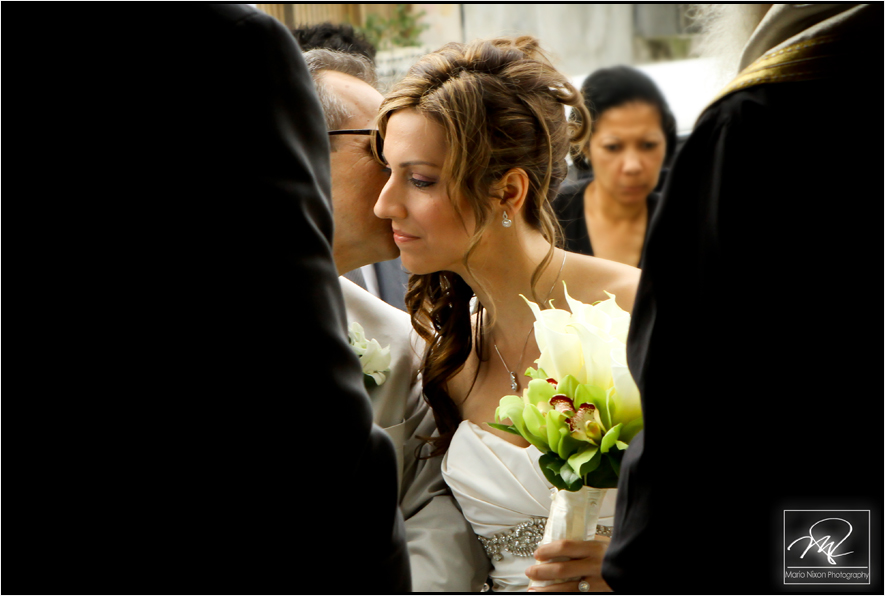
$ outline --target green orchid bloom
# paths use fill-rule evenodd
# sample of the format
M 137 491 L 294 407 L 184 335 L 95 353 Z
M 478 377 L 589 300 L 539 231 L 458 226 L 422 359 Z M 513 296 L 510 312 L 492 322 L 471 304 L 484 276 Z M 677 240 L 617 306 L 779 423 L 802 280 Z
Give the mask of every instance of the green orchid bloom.
M 603 426 L 597 407 L 591 403 L 583 403 L 569 420 L 569 424 L 571 431 L 571 436 L 576 439 L 598 445 L 603 435 Z

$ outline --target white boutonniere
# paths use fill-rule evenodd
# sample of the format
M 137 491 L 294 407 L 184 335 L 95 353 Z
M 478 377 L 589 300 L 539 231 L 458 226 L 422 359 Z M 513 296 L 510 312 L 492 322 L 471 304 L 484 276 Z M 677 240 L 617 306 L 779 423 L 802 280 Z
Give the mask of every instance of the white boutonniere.
M 351 346 L 359 358 L 366 381 L 368 387 L 372 381 L 376 385 L 380 386 L 386 381 L 387 375 L 390 371 L 390 346 L 383 347 L 374 339 L 366 339 L 364 330 L 358 322 L 353 322 L 349 325 L 348 332 Z

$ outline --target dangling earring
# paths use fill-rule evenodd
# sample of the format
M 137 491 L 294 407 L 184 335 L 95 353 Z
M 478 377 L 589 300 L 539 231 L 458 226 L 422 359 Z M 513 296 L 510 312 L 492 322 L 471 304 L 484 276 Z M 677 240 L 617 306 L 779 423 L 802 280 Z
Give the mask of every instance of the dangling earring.
M 512 223 L 512 220 L 510 219 L 505 211 L 503 215 L 502 225 L 507 228 L 511 227 Z

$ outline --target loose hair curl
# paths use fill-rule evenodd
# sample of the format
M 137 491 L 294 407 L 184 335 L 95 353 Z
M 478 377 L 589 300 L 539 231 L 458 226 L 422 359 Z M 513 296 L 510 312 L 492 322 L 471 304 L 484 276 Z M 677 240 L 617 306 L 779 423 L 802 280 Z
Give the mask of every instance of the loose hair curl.
M 572 144 L 583 144 L 589 136 L 590 118 L 579 91 L 553 67 L 532 36 L 460 43 L 450 43 L 420 59 L 395 86 L 381 105 L 378 128 L 384 137 L 390 117 L 398 110 L 413 108 L 443 127 L 448 151 L 442 174 L 450 198 L 461 197 L 473 208 L 476 226 L 463 262 L 469 272 L 469 259 L 491 221 L 497 199 L 491 196 L 493 185 L 512 169 L 521 168 L 530 182 L 523 212 L 525 221 L 551 243 L 551 248 L 532 275 L 532 291 L 552 258 L 554 246 L 561 246 L 561 231 L 551 204 L 567 172 L 566 156 Z M 483 343 L 484 310 L 487 306 L 494 318 L 494 305 L 478 305 L 477 320 L 472 330 L 470 304 L 474 292 L 460 276 L 447 270 L 428 274 L 411 276 L 405 302 L 415 330 L 428 343 L 422 365 L 425 398 L 433 410 L 440 437 L 432 439 L 432 457 L 444 453 L 462 417 L 447 391 L 447 381 L 462 369 L 476 343 L 479 358 L 486 359 Z M 570 106 L 577 117 L 567 121 L 564 106 Z M 458 201 L 452 200 L 457 213 L 463 215 Z

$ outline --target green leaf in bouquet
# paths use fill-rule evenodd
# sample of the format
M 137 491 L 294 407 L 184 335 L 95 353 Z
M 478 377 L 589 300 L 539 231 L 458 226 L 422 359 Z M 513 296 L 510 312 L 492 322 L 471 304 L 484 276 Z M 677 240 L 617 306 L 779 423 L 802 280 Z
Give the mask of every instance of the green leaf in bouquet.
M 620 433 L 619 439 L 624 442 L 629 444 L 635 436 L 644 426 L 644 422 L 642 417 L 631 420 L 624 425 Z
M 510 425 L 506 425 L 494 423 L 485 423 L 489 426 L 496 429 L 509 432 L 517 435 L 522 436 L 519 430 L 514 426 Z
M 529 367 L 524 374 L 532 379 L 537 379 L 546 380 L 548 377 L 546 373 L 540 368 L 537 369 Z
M 539 465 L 545 477 L 552 485 L 561 490 L 567 490 L 567 486 L 559 474 L 559 470 L 562 468 L 563 460 L 553 453 L 545 453 L 539 460 Z
M 523 419 L 525 423 L 525 427 L 528 433 L 524 438 L 537 447 L 540 451 L 545 452 L 551 451 L 547 442 L 547 433 L 544 415 L 532 404 L 525 404 L 523 410 Z
M 607 391 L 605 399 L 605 415 L 603 419 L 607 429 L 613 427 L 618 419 L 618 401 L 615 388 L 612 386 Z
M 536 406 L 540 403 L 549 401 L 556 393 L 556 388 L 545 379 L 534 379 L 528 382 L 526 397 L 527 396 L 528 402 Z
M 557 453 L 563 434 L 561 431 L 563 427 L 568 428 L 567 422 L 565 422 L 565 416 L 556 410 L 552 410 L 547 413 L 546 418 L 547 440 L 550 450 Z
M 598 469 L 602 462 L 604 457 L 600 450 L 597 448 L 596 452 L 593 457 L 582 466 L 580 472 L 583 477 L 593 472 Z
M 607 458 L 608 462 L 617 476 L 619 477 L 620 473 L 620 469 L 621 461 L 623 457 L 623 451 L 610 450 Z
M 600 444 L 600 451 L 603 453 L 607 453 L 611 448 L 618 441 L 622 424 L 619 424 L 610 429 L 603 437 Z
M 617 420 L 619 412 L 618 411 L 618 400 L 616 396 L 616 390 L 614 386 L 611 386 L 607 392 L 606 401 L 608 420 L 608 427 L 613 426 L 612 421 Z
M 573 399 L 575 398 L 577 388 L 579 385 L 578 381 L 573 375 L 565 375 L 564 379 L 560 379 L 556 389 L 556 393 L 563 394 Z
M 585 441 L 583 441 L 573 438 L 570 433 L 568 428 L 566 428 L 560 441 L 557 452 L 560 457 L 567 460 L 568 458 L 579 451 L 583 446 L 589 444 Z
M 599 453 L 598 447 L 590 444 L 585 443 L 586 448 L 574 454 L 568 458 L 568 463 L 577 475 L 584 476 L 598 466 L 600 458 L 596 457 Z M 590 461 L 596 459 L 595 465 Z
M 539 467 L 544 468 L 558 472 L 564 461 L 552 452 L 547 452 L 539 458 Z
M 565 462 L 560 469 L 559 473 L 566 486 L 566 490 L 574 492 L 580 489 L 584 485 L 582 477 L 576 474 L 568 462 Z
M 608 454 L 601 456 L 601 461 L 598 467 L 593 471 L 584 476 L 584 481 L 585 485 L 597 488 L 617 488 L 619 469 L 619 461 L 613 464 L 613 460 Z
M 499 424 L 502 420 L 509 419 L 514 427 L 522 437 L 528 439 L 529 433 L 525 427 L 525 423 L 523 419 L 523 411 L 525 404 L 521 398 L 516 396 L 511 395 L 502 397 L 496 410 L 495 417 L 495 421 Z
M 581 467 L 579 471 L 579 475 L 585 476 L 595 471 L 600 465 L 604 456 L 598 448 L 599 447 L 591 446 L 595 452 L 590 459 L 585 462 Z

